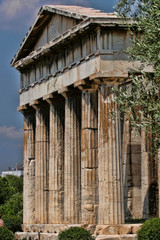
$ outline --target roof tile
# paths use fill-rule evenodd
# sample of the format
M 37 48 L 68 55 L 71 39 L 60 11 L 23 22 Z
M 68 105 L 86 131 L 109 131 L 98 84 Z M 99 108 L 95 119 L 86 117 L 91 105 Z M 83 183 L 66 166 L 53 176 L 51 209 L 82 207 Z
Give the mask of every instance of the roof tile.
M 91 8 L 88 8 L 80 6 L 63 5 L 45 5 L 45 7 L 48 7 L 59 10 L 66 11 L 72 14 L 74 13 L 77 14 L 88 17 L 110 17 L 117 18 L 117 14 L 115 13 L 107 13 L 103 12 L 100 10 L 95 9 Z

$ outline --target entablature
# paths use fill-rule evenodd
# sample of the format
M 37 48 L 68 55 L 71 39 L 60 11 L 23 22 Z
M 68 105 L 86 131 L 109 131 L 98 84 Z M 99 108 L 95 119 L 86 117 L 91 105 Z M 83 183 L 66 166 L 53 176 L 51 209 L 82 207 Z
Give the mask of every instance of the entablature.
M 16 61 L 12 60 L 11 65 L 11 66 L 16 68 L 20 70 L 27 65 L 32 63 L 36 60 L 54 50 L 67 42 L 71 40 L 71 39 L 75 41 L 75 37 L 80 37 L 78 36 L 82 34 L 82 36 L 88 32 L 93 30 L 93 28 L 98 27 L 113 28 L 119 28 L 127 30 L 129 25 L 127 25 L 123 24 L 122 20 L 118 19 L 108 19 L 104 19 L 90 18 L 85 20 L 77 25 L 73 27 L 64 33 L 60 35 L 44 45 L 33 51 L 25 57 L 20 59 Z
M 21 76 L 20 93 L 24 92 L 33 87 L 37 84 L 47 81 L 54 77 L 58 77 L 66 72 L 79 66 L 94 58 L 101 56 L 102 61 L 101 66 L 107 60 L 113 61 L 116 60 L 128 60 L 128 58 L 124 51 L 130 44 L 130 36 L 129 32 L 123 29 L 119 30 L 112 28 L 105 27 L 101 28 L 94 24 L 91 28 L 69 40 L 70 41 L 63 42 L 58 46 L 50 49 L 46 54 L 37 58 L 32 58 L 33 61 L 26 65 L 23 63 L 20 70 L 21 72 Z

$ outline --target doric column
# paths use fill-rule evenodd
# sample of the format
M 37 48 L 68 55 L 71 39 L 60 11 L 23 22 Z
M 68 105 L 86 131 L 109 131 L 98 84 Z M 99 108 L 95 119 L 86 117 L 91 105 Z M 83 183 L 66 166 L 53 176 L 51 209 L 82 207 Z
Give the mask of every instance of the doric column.
M 130 125 L 130 121 L 129 121 L 127 116 L 122 116 L 121 126 L 122 136 L 121 134 L 122 144 L 122 155 L 123 177 L 123 181 L 124 187 L 123 185 L 124 191 L 124 205 L 125 219 L 127 220 L 131 218 L 132 202 L 132 181 L 131 162 L 131 152 L 130 148 L 131 145 L 130 140 L 131 142 Z
M 81 126 L 81 96 L 78 92 L 73 95 L 71 95 L 63 89 L 58 91 L 65 97 L 65 147 L 64 170 L 64 223 L 75 224 L 82 222 L 81 221 L 81 165 L 80 143 L 81 136 L 80 132 Z
M 141 202 L 142 214 L 142 218 L 147 219 L 149 216 L 149 187 L 150 183 L 149 170 L 150 164 L 149 157 L 149 153 L 147 152 L 146 145 L 147 140 L 148 142 L 147 135 L 144 129 L 142 129 L 141 132 Z
M 45 100 L 50 104 L 50 139 L 49 162 L 49 220 L 48 224 L 58 224 L 63 223 L 64 219 L 64 124 L 65 106 L 65 102 L 63 97 L 59 98 L 56 94 L 56 97 L 52 98 L 51 97 Z
M 110 111 L 116 110 L 116 106 L 113 100 L 113 95 L 111 92 L 111 87 L 104 86 L 100 86 L 99 91 L 99 98 L 98 121 L 99 121 L 98 126 L 98 143 L 99 151 L 98 156 L 99 162 L 98 169 L 99 175 L 98 173 L 99 179 L 99 224 L 120 224 L 124 223 L 124 198 L 122 180 L 122 170 L 121 147 L 120 124 L 120 120 L 116 117 L 114 120 L 110 115 Z
M 32 105 L 36 110 L 36 130 L 35 151 L 35 157 L 36 161 L 35 166 L 35 223 L 39 224 L 48 223 L 48 174 L 49 168 L 48 170 L 49 164 L 48 165 L 49 159 L 49 109 L 47 105 L 43 104 L 44 105 L 38 104 L 34 104 Z
M 35 112 L 33 109 L 23 111 L 24 117 L 24 180 L 23 201 L 23 224 L 33 224 L 35 219 L 35 194 L 34 190 L 35 186 Z
M 82 113 L 81 148 L 81 184 L 82 188 L 81 192 L 82 196 L 81 195 L 82 223 L 85 224 L 96 224 L 98 219 L 97 220 L 98 212 L 98 98 L 97 89 L 87 89 L 83 90 L 82 95 Z

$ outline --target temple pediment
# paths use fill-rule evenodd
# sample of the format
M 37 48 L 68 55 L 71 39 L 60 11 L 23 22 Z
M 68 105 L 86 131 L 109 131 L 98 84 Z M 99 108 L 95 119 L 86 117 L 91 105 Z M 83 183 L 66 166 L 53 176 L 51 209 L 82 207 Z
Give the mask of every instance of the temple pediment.
M 103 19 L 103 22 L 107 20 L 108 23 L 113 23 L 118 19 L 116 14 L 112 13 L 105 13 L 99 10 L 77 6 L 52 5 L 46 5 L 41 8 L 35 21 L 27 33 L 21 44 L 19 49 L 12 60 L 11 63 L 12 67 L 19 60 L 28 56 L 31 52 L 36 51 L 45 45 L 50 43 L 59 37 L 63 35 L 66 37 L 64 34 L 68 32 L 69 35 L 72 34 L 74 26 L 77 26 L 77 29 L 83 28 L 87 25 L 94 20 L 94 21 L 98 21 Z

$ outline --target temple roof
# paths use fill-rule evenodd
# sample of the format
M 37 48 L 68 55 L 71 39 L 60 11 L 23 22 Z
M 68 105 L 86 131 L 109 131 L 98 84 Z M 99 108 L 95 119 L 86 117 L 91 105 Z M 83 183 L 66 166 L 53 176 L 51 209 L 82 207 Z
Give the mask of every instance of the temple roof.
M 31 55 L 33 51 L 33 46 L 39 37 L 47 23 L 48 23 L 53 15 L 56 14 L 67 17 L 78 20 L 76 26 L 71 28 L 70 34 L 74 33 L 80 29 L 84 28 L 92 22 L 92 23 L 97 21 L 101 24 L 106 22 L 108 24 L 116 24 L 120 23 L 121 19 L 121 18 L 116 15 L 116 13 L 105 13 L 99 10 L 98 10 L 91 8 L 87 8 L 79 6 L 53 5 L 46 5 L 41 8 L 35 21 L 31 27 L 30 28 L 22 42 L 19 49 L 15 55 L 11 62 L 11 66 L 17 67 L 16 66 L 16 62 L 27 57 L 30 53 Z M 63 39 L 68 36 L 68 32 L 67 30 L 67 34 L 63 34 L 63 36 L 59 36 L 59 40 Z M 52 45 L 52 47 L 55 41 L 57 44 L 57 39 L 53 39 L 52 44 L 49 41 L 48 46 Z M 47 46 L 45 46 L 46 50 Z
M 88 18 L 93 17 L 110 17 L 117 18 L 117 15 L 114 13 L 105 13 L 100 10 L 95 9 L 91 8 L 88 8 L 80 6 L 61 5 L 47 5 L 42 8 L 42 9 L 46 9 L 48 11 L 54 12 L 60 14 L 72 17 L 79 19 L 84 19 L 88 17 Z

